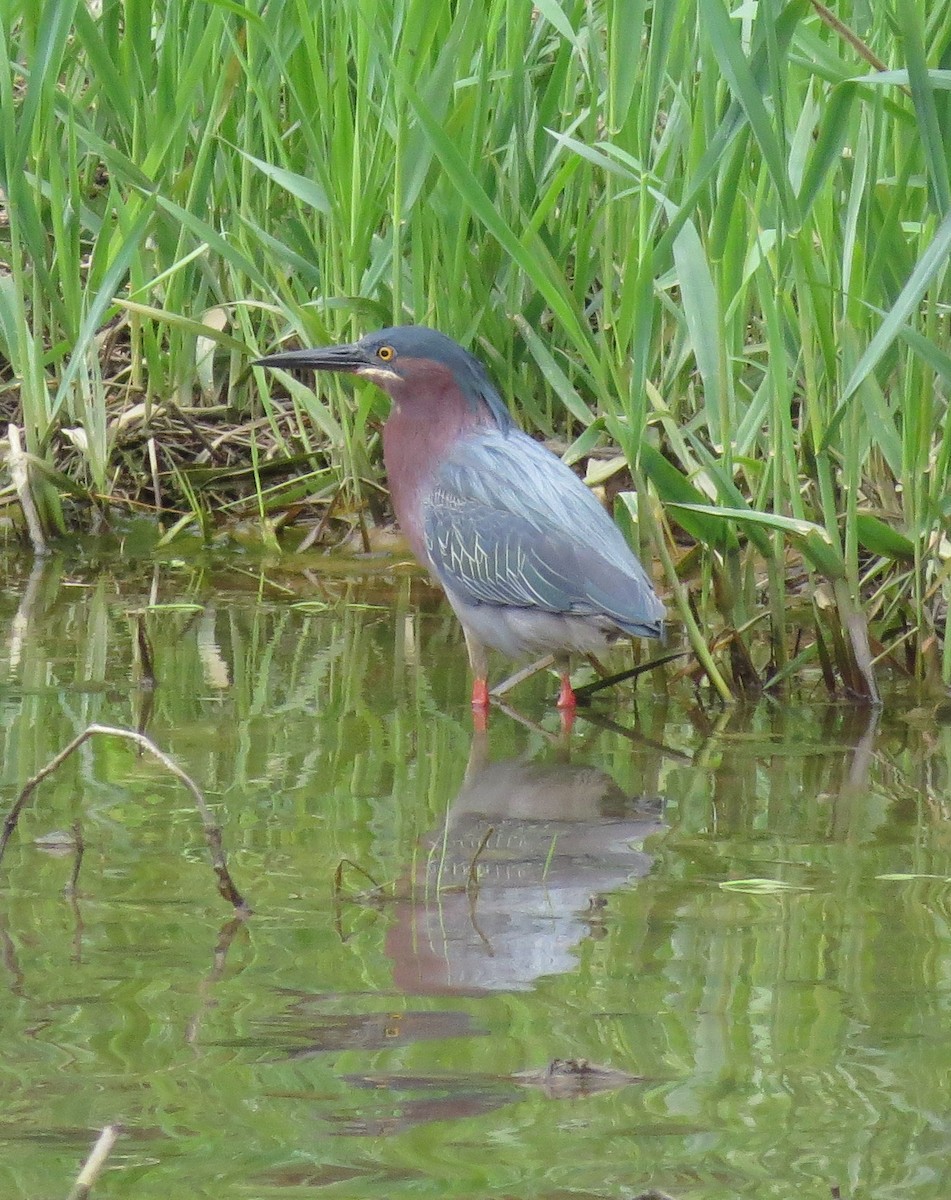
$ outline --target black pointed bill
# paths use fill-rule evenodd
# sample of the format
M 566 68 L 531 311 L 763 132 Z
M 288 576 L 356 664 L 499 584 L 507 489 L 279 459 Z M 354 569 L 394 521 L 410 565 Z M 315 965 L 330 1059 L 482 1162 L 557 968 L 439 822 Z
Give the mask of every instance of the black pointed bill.
M 356 374 L 381 382 L 398 378 L 396 373 L 386 368 L 376 356 L 357 343 L 329 347 L 288 351 L 267 356 L 255 361 L 253 365 L 292 371 L 326 371 Z

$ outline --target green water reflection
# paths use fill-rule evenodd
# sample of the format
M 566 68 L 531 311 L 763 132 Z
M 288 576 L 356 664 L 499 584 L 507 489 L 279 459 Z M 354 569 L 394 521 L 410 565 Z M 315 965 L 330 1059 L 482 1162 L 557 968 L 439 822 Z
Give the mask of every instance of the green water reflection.
M 896 696 L 879 720 L 810 696 L 726 714 L 703 708 L 682 683 L 610 701 L 600 709 L 619 729 L 580 720 L 566 749 L 539 679 L 518 697 L 527 725 L 494 713 L 486 740 L 471 731 L 464 653 L 452 617 L 423 586 L 406 578 L 265 580 L 171 563 L 145 576 L 56 563 L 40 574 L 6 562 L 0 592 L 0 800 L 5 811 L 27 778 L 90 722 L 141 726 L 200 783 L 222 824 L 231 868 L 255 915 L 237 922 L 216 892 L 200 824 L 185 789 L 126 742 L 90 741 L 41 787 L 14 834 L 0 872 L 0 1030 L 5 1098 L 0 1106 L 0 1196 L 64 1196 L 97 1128 L 117 1119 L 128 1127 L 99 1186 L 106 1196 L 627 1197 L 652 1185 L 678 1197 L 842 1196 L 944 1198 L 951 1194 L 948 1150 L 951 1007 L 949 729 L 911 699 Z M 558 1059 L 589 1059 L 637 1078 L 571 1097 L 517 1077 Z M 39 837 L 77 827 L 86 848 L 76 898 L 63 897 L 74 859 L 37 844 Z M 142 687 L 134 613 L 148 604 L 157 687 Z M 464 890 L 477 851 L 478 890 Z

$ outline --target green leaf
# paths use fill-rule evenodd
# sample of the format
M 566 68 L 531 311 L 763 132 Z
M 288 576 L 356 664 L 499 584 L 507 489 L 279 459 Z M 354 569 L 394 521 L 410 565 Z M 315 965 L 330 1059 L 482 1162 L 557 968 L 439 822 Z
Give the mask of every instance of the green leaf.
M 674 241 L 673 251 L 690 345 L 703 383 L 708 425 L 714 444 L 720 448 L 730 425 L 722 357 L 722 327 L 719 301 L 702 243 L 693 222 L 687 220 Z
M 244 273 L 264 292 L 268 292 L 268 284 L 264 272 L 231 241 L 207 221 L 163 195 L 156 195 L 155 199 L 158 206 L 165 210 L 184 228 L 188 230 L 200 241 L 206 242 L 210 248 L 238 270 Z
M 555 267 L 542 242 L 535 236 L 527 245 L 517 236 L 474 174 L 453 140 L 432 114 L 395 60 L 391 65 L 401 87 L 426 133 L 447 176 L 471 211 L 533 282 L 569 335 L 593 376 L 607 389 L 603 368 L 566 287 L 564 277 Z
M 206 338 L 243 356 L 247 356 L 249 352 L 247 345 L 224 331 L 191 318 L 179 314 L 117 297 L 116 306 L 146 317 L 158 323 L 173 326 L 197 337 Z
M 39 6 L 40 20 L 30 58 L 28 83 L 25 96 L 17 114 L 15 146 L 6 148 L 8 170 L 21 169 L 30 160 L 30 147 L 36 121 L 44 97 L 56 89 L 60 73 L 60 64 L 71 32 L 77 0 L 65 0 L 59 3 L 49 2 Z M 2 19 L 6 22 L 11 19 L 11 13 L 5 12 Z
M 535 6 L 538 12 L 568 41 L 575 47 L 578 48 L 578 38 L 570 22 L 556 0 L 535 0 Z
M 911 79 L 910 72 L 905 69 L 900 69 L 872 73 L 862 76 L 858 76 L 851 79 L 851 83 L 877 86 L 901 86 L 907 88 L 911 86 Z M 924 73 L 931 87 L 941 90 L 951 90 L 951 70 L 931 69 Z
M 584 425 L 589 425 L 595 420 L 595 415 L 579 395 L 545 343 L 526 320 L 520 315 L 516 313 L 515 322 L 523 336 L 530 353 L 541 370 L 544 377 L 555 392 L 568 412 Z
M 743 524 L 780 530 L 793 538 L 804 554 L 819 571 L 831 579 L 845 578 L 845 569 L 841 554 L 824 527 L 807 520 L 743 509 L 733 509 L 711 506 L 680 505 L 674 502 L 673 507 L 711 514 Z
M 852 128 L 849 120 L 856 93 L 856 88 L 847 83 L 833 89 L 823 109 L 815 143 L 807 163 L 798 197 L 803 214 L 809 213 L 830 172 L 839 162 Z
M 181 601 L 183 602 L 176 602 L 156 603 L 148 604 L 144 607 L 144 611 L 151 613 L 178 612 L 189 613 L 199 613 L 205 611 L 205 606 L 197 603 Z
M 131 227 L 123 239 L 111 261 L 86 312 L 69 362 L 62 376 L 53 402 L 51 416 L 55 416 L 64 403 L 74 379 L 84 361 L 88 348 L 98 329 L 106 311 L 115 301 L 115 295 L 127 274 L 131 263 L 143 240 L 154 210 L 154 204 L 151 198 L 147 198 Z
M 813 891 L 811 887 L 803 885 L 797 885 L 781 880 L 754 877 L 748 879 L 721 881 L 718 886 L 723 890 L 759 895 L 777 894 L 788 892 L 804 892 Z
M 912 348 L 941 378 L 947 387 L 951 387 L 951 356 L 943 349 L 911 326 L 905 325 L 900 329 L 900 335 Z
M 731 91 L 742 107 L 758 144 L 789 226 L 797 230 L 802 222 L 798 204 L 789 187 L 788 176 L 779 136 L 764 101 L 763 92 L 741 47 L 738 31 L 738 22 L 730 17 L 721 0 L 700 0 L 701 18 L 722 71 Z
M 605 428 L 604 418 L 599 417 L 586 426 L 575 440 L 568 447 L 562 456 L 563 461 L 568 465 L 572 465 L 591 452 L 599 443 L 604 436 Z
M 914 561 L 916 548 L 910 539 L 874 515 L 860 512 L 856 517 L 857 536 L 859 544 L 870 553 L 889 559 Z
M 893 872 L 877 874 L 874 878 L 880 881 L 899 881 L 904 882 L 922 879 L 939 880 L 946 883 L 951 882 L 951 878 L 940 874 L 923 873 L 901 872 Z
M 703 496 L 686 477 L 655 448 L 645 442 L 641 447 L 640 461 L 642 470 L 653 484 L 663 504 L 680 508 L 677 520 L 684 530 L 702 544 L 717 547 L 727 546 L 735 549 L 738 545 L 736 535 L 729 523 L 717 517 L 712 507 L 704 503 Z
M 240 154 L 280 187 L 316 211 L 329 216 L 332 211 L 332 207 L 324 189 L 313 179 L 269 163 L 250 154 L 236 147 Z
M 865 350 L 845 386 L 839 403 L 830 420 L 821 444 L 821 449 L 827 449 L 859 387 L 890 347 L 917 306 L 926 289 L 938 273 L 946 266 L 951 245 L 951 210 L 942 220 L 931 242 L 920 258 L 898 297 Z
M 934 94 L 932 76 L 928 69 L 924 41 L 924 23 L 920 5 L 913 3 L 901 3 L 895 6 L 895 16 L 900 29 L 908 68 L 909 84 L 917 118 L 917 130 L 932 186 L 936 211 L 940 214 L 948 213 L 951 208 L 951 186 L 949 182 L 946 140 L 942 135 Z

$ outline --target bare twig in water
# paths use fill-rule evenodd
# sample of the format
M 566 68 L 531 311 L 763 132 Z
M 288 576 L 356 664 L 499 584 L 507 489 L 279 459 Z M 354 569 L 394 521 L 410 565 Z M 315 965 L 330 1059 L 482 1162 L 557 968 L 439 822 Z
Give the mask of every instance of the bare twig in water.
M 116 1141 L 123 1131 L 121 1125 L 111 1124 L 103 1128 L 92 1150 L 87 1158 L 68 1195 L 67 1200 L 85 1200 L 89 1196 Z
M 80 822 L 76 821 L 73 825 L 73 833 L 75 849 L 74 861 L 69 882 L 64 889 L 64 894 L 69 898 L 74 898 L 77 892 L 78 880 L 85 849 L 85 845 Z
M 145 619 L 145 612 L 139 611 L 135 615 L 136 640 L 141 676 L 140 687 L 155 689 L 157 683 L 154 667 L 154 657 Z
M 78 747 L 95 735 L 113 736 L 131 741 L 154 757 L 189 790 L 200 814 L 220 894 L 243 916 L 250 915 L 250 908 L 232 880 L 227 865 L 222 843 L 221 827 L 214 819 L 201 791 L 189 776 L 145 735 L 128 729 L 97 724 L 91 724 L 79 734 L 26 783 L 6 817 L 0 835 L 0 863 L 3 858 L 7 844 L 22 811 L 40 783 L 56 770 Z
M 192 1045 L 197 1041 L 202 1021 L 207 1013 L 214 1005 L 214 986 L 223 976 L 229 951 L 233 940 L 239 929 L 246 928 L 246 923 L 239 915 L 225 922 L 221 929 L 215 946 L 211 970 L 201 984 L 199 991 L 199 1008 L 188 1024 L 185 1036 L 186 1043 Z
M 381 893 L 385 886 L 378 883 L 366 870 L 350 859 L 345 858 L 340 860 L 336 869 L 334 879 L 334 895 L 336 900 L 342 896 L 344 867 L 348 867 L 362 875 L 368 880 L 372 887 L 370 893 L 361 893 L 358 899 L 368 895 Z
M 494 827 L 490 826 L 486 831 L 470 862 L 468 873 L 466 891 L 478 890 L 479 883 L 477 867 L 478 861 L 484 850 L 489 840 L 493 835 L 495 831 Z
M 350 859 L 345 858 L 340 860 L 334 874 L 333 895 L 334 927 L 341 942 L 345 944 L 349 939 L 350 935 L 343 933 L 342 908 L 344 899 L 343 890 L 344 869 L 348 867 L 365 877 L 373 887 L 369 892 L 360 893 L 352 897 L 352 901 L 358 903 L 369 900 L 380 901 L 383 897 L 384 885 L 378 883 L 366 870 Z

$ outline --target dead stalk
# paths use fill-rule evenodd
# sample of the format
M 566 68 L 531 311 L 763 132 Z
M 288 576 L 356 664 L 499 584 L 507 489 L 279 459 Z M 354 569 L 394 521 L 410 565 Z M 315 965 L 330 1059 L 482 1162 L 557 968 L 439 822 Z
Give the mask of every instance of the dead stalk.
M 19 500 L 35 555 L 45 557 L 49 552 L 42 526 L 31 491 L 29 476 L 29 460 L 22 448 L 19 428 L 11 423 L 8 427 L 9 449 L 7 459 L 11 477 Z
M 66 1200 L 85 1200 L 89 1196 L 108 1157 L 122 1132 L 122 1127 L 117 1124 L 111 1124 L 104 1127 L 78 1175 Z
M 490 826 L 486 831 L 470 862 L 468 873 L 466 889 L 467 892 L 478 890 L 479 883 L 478 878 L 478 861 L 495 831 L 494 827 Z

